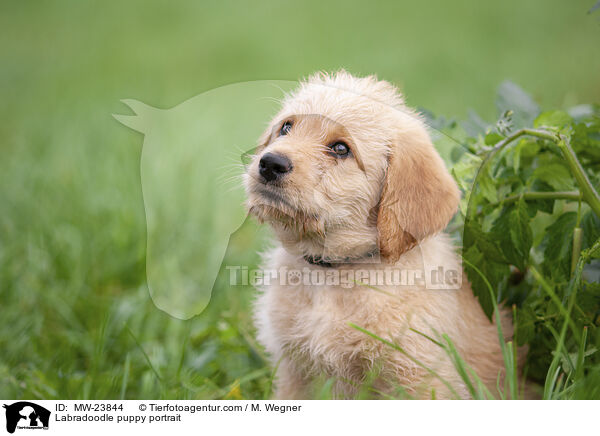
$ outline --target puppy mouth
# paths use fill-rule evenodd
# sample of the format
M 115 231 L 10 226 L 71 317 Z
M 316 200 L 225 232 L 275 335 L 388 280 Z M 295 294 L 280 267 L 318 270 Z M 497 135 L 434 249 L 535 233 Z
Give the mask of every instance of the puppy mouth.
M 269 219 L 282 220 L 286 221 L 294 218 L 297 213 L 297 208 L 293 206 L 283 193 L 277 188 L 268 188 L 264 186 L 255 187 L 250 191 L 249 208 L 250 213 L 255 215 L 262 220 Z
M 279 222 L 289 229 L 293 229 L 302 233 L 312 232 L 321 233 L 324 231 L 323 224 L 317 215 L 304 211 L 293 205 L 280 188 L 255 187 L 251 191 L 249 203 L 249 212 L 262 221 Z
M 295 208 L 285 197 L 283 193 L 271 189 L 260 188 L 254 191 L 260 198 L 265 200 L 268 205 L 275 207 L 281 206 L 286 209 L 291 210 L 295 210 Z
M 281 210 L 281 212 L 290 213 L 296 211 L 296 207 L 294 207 L 285 194 L 281 190 L 280 188 L 276 188 L 263 186 L 256 186 L 251 191 L 251 197 L 254 197 L 251 202 L 253 206 L 266 206 Z

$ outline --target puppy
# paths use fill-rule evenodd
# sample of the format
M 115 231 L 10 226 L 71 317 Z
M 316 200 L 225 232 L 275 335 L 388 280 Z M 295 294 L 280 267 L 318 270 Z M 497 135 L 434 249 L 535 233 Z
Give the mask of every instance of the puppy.
M 320 74 L 311 77 L 283 101 L 282 107 L 259 140 L 259 145 L 245 176 L 249 212 L 271 226 L 279 243 L 264 258 L 266 270 L 278 273 L 261 287 L 255 306 L 255 319 L 259 340 L 269 353 L 277 370 L 275 396 L 280 399 L 311 399 L 313 381 L 323 377 L 332 379 L 335 398 L 353 398 L 368 378 L 371 392 L 390 395 L 400 388 L 416 398 L 470 398 L 469 392 L 450 358 L 437 341 L 443 342 L 442 334 L 448 335 L 460 355 L 494 393 L 504 367 L 496 326 L 487 319 L 471 290 L 449 237 L 441 233 L 457 210 L 461 193 L 433 146 L 420 115 L 406 106 L 395 87 L 374 77 L 356 78 L 343 71 L 332 75 Z M 512 336 L 510 321 L 503 315 L 504 333 Z M 444 278 L 432 280 L 435 271 Z M 403 273 L 408 279 L 392 280 Z M 395 345 L 385 344 L 373 334 Z

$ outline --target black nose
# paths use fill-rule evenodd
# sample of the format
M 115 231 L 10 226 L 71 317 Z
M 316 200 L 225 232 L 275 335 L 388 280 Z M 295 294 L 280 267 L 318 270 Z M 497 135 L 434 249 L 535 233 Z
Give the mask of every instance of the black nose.
M 261 159 L 259 163 L 259 174 L 268 182 L 276 180 L 292 170 L 292 163 L 288 158 L 280 154 L 266 153 Z

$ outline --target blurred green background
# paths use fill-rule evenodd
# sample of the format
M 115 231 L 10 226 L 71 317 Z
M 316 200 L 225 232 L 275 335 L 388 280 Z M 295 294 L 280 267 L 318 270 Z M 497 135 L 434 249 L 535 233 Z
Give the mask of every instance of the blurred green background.
M 270 394 L 270 371 L 253 337 L 250 309 L 251 289 L 232 289 L 220 282 L 207 312 L 189 322 L 174 319 L 154 308 L 145 285 L 145 225 L 139 173 L 142 136 L 117 123 L 110 114 L 128 112 L 118 100 L 131 97 L 165 109 L 210 89 L 235 82 L 265 79 L 296 80 L 317 70 L 346 69 L 358 75 L 373 73 L 398 85 L 406 93 L 409 104 L 460 119 L 471 107 L 484 117 L 493 118 L 496 85 L 507 78 L 527 89 L 542 106 L 556 108 L 600 101 L 599 13 L 587 14 L 594 1 L 543 1 L 297 2 L 248 3 L 240 2 L 174 2 L 160 1 L 96 2 L 61 1 L 31 3 L 5 0 L 0 6 L 0 316 L 0 398 L 261 398 Z M 256 263 L 256 226 L 250 223 L 237 234 L 233 257 Z

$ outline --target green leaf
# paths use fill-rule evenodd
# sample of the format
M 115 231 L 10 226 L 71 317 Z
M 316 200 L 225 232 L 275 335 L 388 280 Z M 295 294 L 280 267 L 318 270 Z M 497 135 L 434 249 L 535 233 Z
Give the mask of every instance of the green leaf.
M 486 133 L 484 140 L 484 141 L 486 145 L 494 145 L 496 144 L 503 139 L 505 137 L 495 132 L 491 132 L 487 134 Z
M 554 110 L 541 113 L 534 121 L 534 127 L 538 128 L 543 126 L 550 127 L 563 127 L 569 124 L 573 121 L 570 115 L 564 111 L 558 110 Z
M 480 170 L 484 172 L 479 179 L 479 188 L 481 192 L 487 201 L 491 203 L 495 203 L 498 201 L 497 188 L 491 175 L 489 170 L 490 166 L 488 165 Z
M 581 224 L 580 224 L 583 231 L 583 239 L 582 248 L 586 249 L 592 246 L 596 240 L 600 239 L 600 218 L 594 214 L 592 210 L 588 210 L 582 215 Z
M 542 200 L 531 200 L 527 201 L 527 205 L 529 214 L 532 219 L 537 215 L 537 211 L 541 211 L 548 214 L 552 214 L 554 206 L 554 201 L 556 200 L 550 199 L 546 199 Z
M 529 225 L 530 219 L 526 203 L 523 199 L 520 199 L 512 210 L 506 209 L 494 223 L 492 233 L 497 240 L 500 241 L 500 247 L 505 257 L 509 263 L 516 266 L 522 271 L 524 271 L 528 262 L 530 249 L 532 245 L 533 239 L 532 231 Z
M 507 263 L 506 257 L 503 254 L 494 235 L 484 232 L 477 221 L 469 220 L 465 225 L 464 241 L 469 241 L 469 244 L 475 245 L 482 254 L 489 260 L 500 263 Z
M 600 283 L 590 283 L 584 282 L 582 291 L 577 295 L 577 302 L 579 306 L 583 311 L 587 313 L 590 318 L 594 319 L 597 315 L 600 310 Z
M 568 212 L 563 214 L 552 224 L 546 228 L 546 235 L 542 243 L 545 247 L 544 252 L 544 261 L 543 265 L 545 273 L 558 280 L 567 281 L 570 275 L 571 250 L 572 248 L 573 230 L 576 224 L 577 216 L 577 212 Z
M 510 271 L 508 265 L 494 262 L 489 260 L 479 251 L 477 246 L 471 245 L 463 254 L 464 258 L 477 267 L 491 284 L 497 297 L 506 286 L 507 277 Z M 465 270 L 470 281 L 473 292 L 478 299 L 486 315 L 491 319 L 494 307 L 487 285 L 479 273 L 465 263 Z
M 553 163 L 551 164 L 546 164 L 539 167 L 534 170 L 533 176 L 546 183 L 554 189 L 559 191 L 566 190 L 571 190 L 575 188 L 573 177 L 567 168 L 563 165 L 559 163 Z
M 451 148 L 450 155 L 450 160 L 453 164 L 454 163 L 458 162 L 465 153 L 466 152 L 464 148 L 462 147 L 456 146 Z
M 522 152 L 525 147 L 529 145 L 530 144 L 526 141 L 519 141 L 516 145 L 516 146 L 512 148 L 511 152 L 512 158 L 512 165 L 514 169 L 515 172 L 518 173 L 520 169 Z

